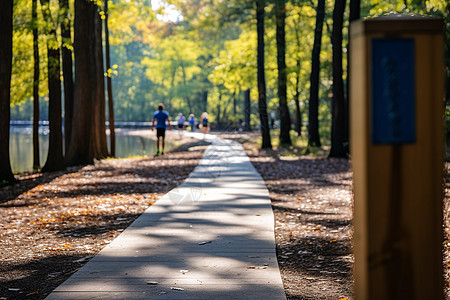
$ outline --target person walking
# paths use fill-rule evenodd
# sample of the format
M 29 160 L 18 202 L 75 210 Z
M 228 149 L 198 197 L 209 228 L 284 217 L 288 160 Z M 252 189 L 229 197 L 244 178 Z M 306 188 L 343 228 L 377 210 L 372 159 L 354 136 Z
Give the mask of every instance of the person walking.
M 164 110 L 164 106 L 161 102 L 158 107 L 158 110 L 153 113 L 152 128 L 152 132 L 155 127 L 155 121 L 156 123 L 156 128 L 157 132 L 156 133 L 157 137 L 156 144 L 157 149 L 156 156 L 163 155 L 164 155 L 165 142 L 165 138 L 166 122 L 168 123 L 168 127 L 170 131 L 171 129 L 171 125 L 169 119 L 169 114 L 168 112 Z M 160 150 L 160 144 L 161 146 L 161 153 Z
M 185 119 L 185 118 L 182 113 L 179 113 L 178 116 L 178 131 L 180 135 L 182 135 L 184 127 Z
M 191 131 L 191 132 L 195 132 L 195 116 L 194 114 L 190 114 L 188 122 L 190 123 Z
M 202 121 L 202 131 L 204 135 L 207 133 L 208 125 L 208 121 L 207 117 L 208 115 L 205 111 L 202 115 L 201 119 Z

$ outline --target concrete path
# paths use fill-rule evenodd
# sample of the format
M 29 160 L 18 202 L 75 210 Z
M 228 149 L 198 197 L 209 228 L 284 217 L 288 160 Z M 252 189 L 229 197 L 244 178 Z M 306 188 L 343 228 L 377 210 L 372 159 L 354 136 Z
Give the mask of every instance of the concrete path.
M 142 214 L 134 223 L 69 279 L 57 288 L 47 299 L 286 299 L 275 253 L 274 226 L 273 215 L 267 189 L 262 179 L 253 167 L 241 146 L 237 143 L 207 135 L 212 143 L 206 150 L 203 158 L 184 183 L 164 196 Z

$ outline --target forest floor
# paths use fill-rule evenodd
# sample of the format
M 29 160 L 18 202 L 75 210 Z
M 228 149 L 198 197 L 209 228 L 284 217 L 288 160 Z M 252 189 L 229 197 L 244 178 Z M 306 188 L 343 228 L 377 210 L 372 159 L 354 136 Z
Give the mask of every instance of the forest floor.
M 21 183 L 0 189 L 0 299 L 43 299 L 125 229 L 149 206 L 161 196 L 181 183 L 198 163 L 206 146 L 206 142 L 183 138 L 178 141 L 181 147 L 157 159 L 150 157 L 102 160 L 93 165 L 44 174 L 36 173 L 16 175 Z M 256 134 L 229 134 L 223 136 L 237 140 L 243 144 L 253 164 L 264 179 L 269 191 L 275 218 L 275 233 L 278 259 L 287 299 L 351 299 L 353 290 L 352 265 L 352 176 L 348 160 L 328 159 L 322 156 L 298 156 L 300 149 L 276 149 L 269 151 L 258 150 Z M 447 178 L 444 207 L 445 225 L 445 240 L 444 261 L 447 299 L 450 299 L 449 279 L 450 275 L 450 182 Z M 175 133 L 168 138 L 179 139 Z

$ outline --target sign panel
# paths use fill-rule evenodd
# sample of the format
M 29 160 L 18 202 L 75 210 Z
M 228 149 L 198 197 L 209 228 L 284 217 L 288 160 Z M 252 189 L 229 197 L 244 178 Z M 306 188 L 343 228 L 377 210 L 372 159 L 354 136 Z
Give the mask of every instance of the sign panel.
M 416 139 L 415 134 L 415 92 L 414 39 L 395 39 L 383 38 L 383 39 L 371 39 L 371 62 L 372 66 L 371 77 L 372 82 L 371 117 L 371 132 L 373 144 L 401 144 L 414 143 Z

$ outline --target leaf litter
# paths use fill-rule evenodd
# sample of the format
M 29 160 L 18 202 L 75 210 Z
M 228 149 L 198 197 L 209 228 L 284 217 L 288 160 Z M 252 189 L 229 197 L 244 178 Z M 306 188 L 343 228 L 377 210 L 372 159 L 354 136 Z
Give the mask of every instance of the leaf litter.
M 28 295 L 30 299 L 43 299 L 54 289 L 69 277 L 124 230 L 141 214 L 160 197 L 183 182 L 201 159 L 206 143 L 187 138 L 179 141 L 182 146 L 176 150 L 156 159 L 151 157 L 106 160 L 98 161 L 93 165 L 69 168 L 64 171 L 18 175 L 19 184 L 0 188 L 0 237 L 1 241 L 0 256 L 0 298 L 21 299 Z M 197 150 L 191 151 L 192 146 Z

